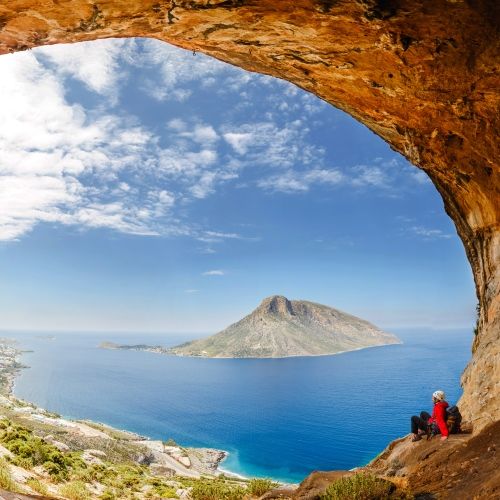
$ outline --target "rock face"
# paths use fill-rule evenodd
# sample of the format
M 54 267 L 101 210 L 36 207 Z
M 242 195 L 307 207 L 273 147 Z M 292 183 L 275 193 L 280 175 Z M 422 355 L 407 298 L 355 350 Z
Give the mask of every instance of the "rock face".
M 175 347 L 170 351 L 178 355 L 216 357 L 247 358 L 261 358 L 334 354 L 340 352 L 381 345 L 401 343 L 396 336 L 384 332 L 366 321 L 326 306 L 305 301 L 291 301 L 281 295 L 265 298 L 258 308 L 241 320 L 215 335 Z
M 498 138 L 500 130 L 498 62 L 500 3 L 495 0 L 468 2 L 461 0 L 297 0 L 293 2 L 273 2 L 261 0 L 17 0 L 0 4 L 0 53 L 19 51 L 40 45 L 115 37 L 145 36 L 160 39 L 191 50 L 203 52 L 246 69 L 286 79 L 311 92 L 361 121 L 429 175 L 443 198 L 446 211 L 454 221 L 472 267 L 480 306 L 478 333 L 473 344 L 473 358 L 462 378 L 464 393 L 461 403 L 463 414 L 479 429 L 500 418 L 500 168 L 498 162 Z
M 431 498 L 448 499 L 471 499 L 492 500 L 500 498 L 500 476 L 498 472 L 500 465 L 500 421 L 473 435 L 469 434 L 452 435 L 444 444 L 436 437 L 428 441 L 424 439 L 416 443 L 411 442 L 410 435 L 393 442 L 371 463 L 356 471 L 374 474 L 390 481 L 401 489 L 408 489 L 416 498 L 425 499 Z M 352 475 L 352 471 L 332 471 L 330 472 L 314 472 L 304 480 L 296 490 L 280 496 L 277 490 L 275 496 L 272 491 L 265 499 L 316 500 L 323 494 L 330 484 L 341 477 Z M 389 498 L 407 498 L 403 495 L 394 495 Z

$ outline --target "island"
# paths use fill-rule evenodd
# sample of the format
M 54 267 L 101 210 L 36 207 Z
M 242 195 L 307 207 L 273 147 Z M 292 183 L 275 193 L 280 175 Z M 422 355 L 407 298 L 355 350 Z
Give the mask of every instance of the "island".
M 401 343 L 400 339 L 394 335 L 383 331 L 370 322 L 328 306 L 302 300 L 290 300 L 283 296 L 276 295 L 264 299 L 258 307 L 248 315 L 220 332 L 206 338 L 195 340 L 170 348 L 161 346 L 135 345 L 121 345 L 105 341 L 99 346 L 103 348 L 146 351 L 169 355 L 221 358 L 280 358 L 284 357 L 329 355 L 371 347 Z

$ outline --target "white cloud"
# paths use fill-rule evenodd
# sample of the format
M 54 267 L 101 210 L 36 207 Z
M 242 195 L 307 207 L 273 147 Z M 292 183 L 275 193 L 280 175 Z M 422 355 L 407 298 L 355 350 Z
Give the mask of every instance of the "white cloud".
M 225 275 L 225 272 L 222 270 L 212 270 L 201 273 L 204 276 L 221 276 Z
M 223 135 L 224 139 L 229 143 L 236 153 L 243 155 L 247 153 L 249 147 L 255 140 L 254 134 L 249 132 L 228 132 Z
M 378 166 L 359 165 L 352 168 L 352 176 L 350 181 L 353 186 L 358 187 L 370 186 L 377 187 L 386 187 L 388 183 L 388 175 L 385 169 Z
M 201 55 L 193 55 L 189 52 L 156 40 L 148 39 L 141 42 L 140 54 L 136 54 L 139 49 L 137 44 L 128 44 L 128 57 L 131 63 L 139 66 L 159 68 L 161 76 L 161 84 L 151 80 L 145 80 L 144 90 L 157 100 L 176 100 L 181 101 L 189 97 L 191 91 L 183 87 L 192 82 L 200 82 L 201 84 L 212 85 L 218 80 L 214 78 L 224 73 L 230 75 L 240 71 L 230 65 L 209 57 Z
M 419 184 L 432 184 L 432 183 L 429 177 L 424 171 L 416 169 L 416 168 L 412 166 L 412 170 L 410 175 L 412 176 L 415 181 Z
M 197 289 L 188 289 L 184 290 L 185 293 L 190 294 L 194 294 L 199 292 L 199 290 Z
M 213 143 L 219 139 L 219 136 L 211 125 L 196 125 L 192 131 L 181 132 L 180 136 L 189 138 L 196 142 L 204 145 L 208 145 Z
M 214 194 L 220 186 L 240 177 L 244 168 L 256 171 L 253 182 L 243 179 L 240 185 L 257 185 L 265 190 L 292 193 L 306 192 L 317 185 L 388 189 L 396 183 L 399 165 L 379 159 L 372 165 L 363 165 L 341 170 L 325 168 L 325 151 L 308 140 L 309 130 L 302 120 L 285 119 L 281 125 L 273 111 L 284 102 L 278 91 L 286 98 L 299 98 L 298 107 L 312 106 L 308 113 L 314 113 L 314 99 L 289 84 L 257 75 L 246 74 L 231 66 L 203 56 L 193 56 L 188 52 L 154 41 L 102 40 L 104 41 L 41 48 L 0 58 L 0 231 L 0 240 L 18 239 L 41 221 L 87 227 L 101 227 L 134 234 L 157 235 L 187 235 L 209 244 L 237 238 L 187 223 L 180 208 Z M 270 111 L 259 122 L 213 124 L 205 122 L 196 116 L 170 119 L 161 136 L 137 123 L 137 119 L 113 108 L 112 96 L 120 96 L 120 86 L 127 74 L 120 64 L 124 60 L 136 67 L 161 70 L 161 81 L 152 82 L 161 93 L 160 99 L 180 98 L 191 90 L 185 87 L 193 82 L 247 93 L 248 105 L 253 95 L 249 88 L 260 83 L 269 87 Z M 70 102 L 64 84 L 67 76 L 76 79 L 98 95 L 99 102 L 92 110 Z M 268 177 L 254 180 L 262 175 L 257 168 L 274 169 Z M 422 172 L 412 170 L 414 182 L 422 182 Z M 290 114 L 298 103 L 289 101 L 285 111 Z M 293 170 L 298 164 L 302 170 Z
M 159 228 L 155 218 L 168 215 L 175 202 L 175 195 L 166 189 L 149 189 L 145 186 L 132 186 L 121 178 L 122 172 L 143 168 L 156 161 L 157 138 L 145 129 L 128 123 L 127 118 L 104 114 L 93 121 L 81 106 L 69 104 L 65 98 L 65 90 L 56 71 L 45 66 L 37 59 L 37 50 L 0 58 L 0 149 L 2 153 L 0 160 L 0 240 L 15 239 L 30 231 L 38 222 L 55 222 L 93 227 L 105 227 L 136 234 L 152 234 L 185 232 L 179 224 L 175 227 Z
M 275 175 L 259 181 L 257 186 L 269 191 L 289 193 L 300 192 L 307 192 L 314 185 L 338 185 L 344 181 L 344 176 L 339 170 L 317 169 L 313 169 L 308 171 L 294 171 L 290 170 L 281 175 Z
M 103 94 L 115 93 L 117 80 L 123 77 L 123 73 L 119 71 L 118 58 L 127 42 L 123 40 L 116 39 L 114 40 L 98 40 L 91 43 L 83 42 L 74 44 L 70 46 L 63 44 L 39 48 L 36 53 L 45 57 L 55 66 L 58 74 L 70 76 L 81 81 L 92 91 Z
M 225 240 L 240 240 L 244 239 L 246 240 L 254 238 L 246 238 L 241 235 L 237 233 L 231 233 L 216 231 L 204 231 L 198 235 L 197 240 L 207 243 L 214 243 L 221 242 Z M 210 252 L 205 251 L 204 253 L 215 253 L 212 251 L 208 251 Z M 204 250 L 210 250 L 209 248 Z
M 452 238 L 452 235 L 445 232 L 439 229 L 435 229 L 427 228 L 423 226 L 412 226 L 408 228 L 410 232 L 425 239 L 448 239 Z
M 293 166 L 296 162 L 306 166 L 324 156 L 324 149 L 315 146 L 307 141 L 306 137 L 309 130 L 300 120 L 295 120 L 282 127 L 273 122 L 266 122 L 248 123 L 231 127 L 225 125 L 222 136 L 238 156 L 241 164 L 247 166 L 263 166 L 283 168 Z

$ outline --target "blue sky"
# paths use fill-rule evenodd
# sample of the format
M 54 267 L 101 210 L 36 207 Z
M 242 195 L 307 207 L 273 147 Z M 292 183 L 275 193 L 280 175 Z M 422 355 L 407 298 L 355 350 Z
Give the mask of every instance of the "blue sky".
M 222 328 L 252 310 L 264 297 L 274 294 L 319 302 L 356 314 L 383 327 L 412 326 L 452 327 L 472 325 L 476 302 L 471 273 L 453 224 L 444 212 L 441 199 L 427 177 L 366 128 L 342 112 L 286 82 L 258 75 L 152 40 L 109 40 L 40 49 L 0 57 L 0 329 L 172 331 L 212 332 Z

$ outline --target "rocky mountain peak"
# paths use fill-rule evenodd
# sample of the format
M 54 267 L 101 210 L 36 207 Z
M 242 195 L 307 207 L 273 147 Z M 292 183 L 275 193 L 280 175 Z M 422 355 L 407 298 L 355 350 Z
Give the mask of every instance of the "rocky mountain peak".
M 275 296 L 268 297 L 263 300 L 259 308 L 262 312 L 276 314 L 274 315 L 286 316 L 295 315 L 291 301 L 286 298 L 286 297 L 278 295 L 273 295 Z
M 170 354 L 189 356 L 252 358 L 322 355 L 369 347 L 400 343 L 399 339 L 392 334 L 384 332 L 367 321 L 321 304 L 300 300 L 289 300 L 279 294 L 264 299 L 256 309 L 240 320 L 214 335 L 170 348 Z

